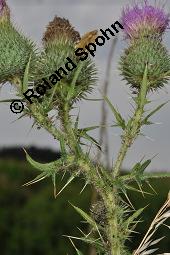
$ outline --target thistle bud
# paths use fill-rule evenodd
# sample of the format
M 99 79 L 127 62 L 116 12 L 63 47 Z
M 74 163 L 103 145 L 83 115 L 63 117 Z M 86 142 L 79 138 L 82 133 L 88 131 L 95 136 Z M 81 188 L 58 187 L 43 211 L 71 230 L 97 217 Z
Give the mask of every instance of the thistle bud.
M 149 39 L 144 37 L 134 41 L 130 45 L 124 52 L 123 56 L 121 57 L 120 66 L 121 73 L 123 77 L 131 87 L 139 89 L 141 85 L 146 64 L 148 64 L 148 72 L 147 76 L 149 83 L 149 89 L 152 90 L 162 87 L 167 83 L 169 75 L 170 67 L 170 58 L 167 50 L 160 40 L 155 40 L 152 38 Z
M 7 81 L 13 81 L 16 77 L 20 79 L 21 78 L 22 79 L 25 69 L 30 57 L 30 55 L 32 55 L 32 59 L 35 59 L 34 46 L 30 41 L 18 32 L 10 21 L 10 12 L 8 7 L 5 1 L 4 0 L 0 0 L 0 57 L 0 83 L 3 83 Z
M 77 100 L 82 98 L 86 92 L 90 92 L 92 87 L 95 82 L 95 70 L 94 65 L 88 56 L 88 53 L 84 53 L 87 55 L 86 59 L 82 62 L 75 54 L 76 46 L 80 38 L 79 34 L 71 25 L 68 20 L 56 16 L 53 21 L 50 22 L 43 37 L 44 53 L 43 51 L 41 55 L 37 64 L 37 67 L 34 74 L 35 88 L 36 84 L 40 83 L 39 77 L 44 78 L 49 78 L 50 74 L 57 73 L 57 78 L 55 84 L 51 82 L 54 87 L 55 85 L 55 94 L 53 95 L 53 99 L 56 107 L 60 107 L 66 99 L 73 80 L 77 71 L 79 64 L 82 63 L 82 67 L 75 81 L 74 92 L 73 90 L 72 95 L 70 101 L 70 106 Z M 45 96 L 50 97 L 51 89 L 48 94 L 47 92 Z M 69 64 L 70 68 L 65 68 L 69 66 Z

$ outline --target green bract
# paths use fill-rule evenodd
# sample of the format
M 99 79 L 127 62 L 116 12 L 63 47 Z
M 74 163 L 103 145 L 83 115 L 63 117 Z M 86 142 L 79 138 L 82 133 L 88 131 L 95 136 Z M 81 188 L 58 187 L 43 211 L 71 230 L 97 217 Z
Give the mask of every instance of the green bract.
M 168 79 L 168 73 L 170 70 L 170 58 L 167 50 L 161 42 L 160 40 L 151 37 L 147 38 L 148 37 L 143 37 L 137 40 L 136 40 L 125 50 L 123 55 L 121 58 L 120 67 L 121 73 L 124 79 L 129 84 L 134 88 L 139 89 L 141 85 L 146 64 L 148 65 L 148 73 L 149 89 L 151 90 L 156 89 L 162 87 L 167 83 Z

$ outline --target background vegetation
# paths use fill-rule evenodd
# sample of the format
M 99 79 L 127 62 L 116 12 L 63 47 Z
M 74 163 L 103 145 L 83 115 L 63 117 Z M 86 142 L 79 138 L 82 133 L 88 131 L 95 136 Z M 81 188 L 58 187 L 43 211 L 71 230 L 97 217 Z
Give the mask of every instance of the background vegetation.
M 84 210 L 88 210 L 90 205 L 90 195 L 91 191 L 88 187 L 82 194 L 78 195 L 84 184 L 84 180 L 77 179 L 66 188 L 62 195 L 54 199 L 53 194 L 53 189 L 50 179 L 29 187 L 22 187 L 23 184 L 36 176 L 37 170 L 31 168 L 29 164 L 24 159 L 25 155 L 22 149 L 18 150 L 14 148 L 0 152 L 0 233 L 1 255 L 18 255 L 22 254 L 27 255 L 74 255 L 75 251 L 67 237 L 62 237 L 62 235 L 75 235 L 79 234 L 79 230 L 75 226 L 80 227 L 84 232 L 87 226 L 83 223 L 79 223 L 82 219 L 70 205 L 68 201 Z M 140 234 L 134 233 L 132 240 L 128 244 L 133 251 L 141 239 L 142 235 L 145 233 L 154 216 L 166 199 L 169 189 L 170 179 L 155 180 L 152 184 L 158 195 L 146 195 L 144 199 L 141 199 L 141 195 L 130 191 L 129 196 L 135 208 L 139 208 L 148 205 L 142 216 L 143 223 L 139 224 L 137 230 Z M 42 162 L 55 159 L 60 156 L 49 150 L 37 150 L 33 148 L 28 151 L 31 156 Z M 160 244 L 161 253 L 167 251 L 169 247 L 169 243 L 168 238 L 169 234 L 167 228 L 163 225 L 157 233 L 158 236 L 168 236 Z M 63 176 L 59 176 L 57 183 L 58 192 L 66 180 L 66 176 L 61 180 Z M 82 245 L 76 241 L 76 243 L 86 255 L 89 251 Z

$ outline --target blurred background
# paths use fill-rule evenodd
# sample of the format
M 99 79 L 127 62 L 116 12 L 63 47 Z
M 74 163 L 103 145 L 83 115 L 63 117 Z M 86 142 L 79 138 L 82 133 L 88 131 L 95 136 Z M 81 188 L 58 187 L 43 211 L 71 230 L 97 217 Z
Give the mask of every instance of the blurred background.
M 69 205 L 68 201 L 84 209 L 89 209 L 91 188 L 85 190 L 82 195 L 77 196 L 84 183 L 76 180 L 56 201 L 53 197 L 53 192 L 50 180 L 25 188 L 21 185 L 36 176 L 37 172 L 29 166 L 25 159 L 24 151 L 20 148 L 25 147 L 35 159 L 46 163 L 59 157 L 58 150 L 59 146 L 47 132 L 41 129 L 32 128 L 33 122 L 27 118 L 15 121 L 18 117 L 10 111 L 9 104 L 0 104 L 0 111 L 0 207 L 0 238 L 2 255 L 33 255 L 74 254 L 71 244 L 64 235 L 74 235 L 79 234 L 76 226 L 86 229 L 85 225 L 81 223 L 79 217 Z M 82 34 L 95 29 L 106 29 L 120 18 L 122 8 L 133 1 L 122 0 L 116 1 L 110 0 L 30 0 L 7 0 L 11 10 L 12 18 L 17 27 L 41 47 L 41 39 L 46 26 L 56 15 L 69 19 L 70 23 Z M 127 170 L 136 162 L 141 160 L 143 156 L 150 158 L 156 156 L 148 170 L 153 171 L 170 171 L 170 120 L 169 116 L 170 110 L 169 103 L 151 119 L 157 124 L 143 129 L 143 134 L 132 147 L 122 167 Z M 107 69 L 111 49 L 115 51 L 109 66 L 111 71 L 107 91 L 109 98 L 126 118 L 131 112 L 132 108 L 130 104 L 131 96 L 130 89 L 124 83 L 119 75 L 118 62 L 126 43 L 123 39 L 123 34 L 119 33 L 116 41 L 110 40 L 102 47 L 97 48 L 96 56 L 94 60 L 98 69 L 99 82 L 89 98 L 101 98 L 100 90 L 106 85 L 108 76 Z M 143 198 L 134 194 L 130 194 L 132 200 L 137 208 L 141 206 L 141 200 L 143 200 L 143 205 L 150 204 L 143 217 L 147 222 L 139 227 L 140 235 L 136 235 L 131 243 L 127 243 L 131 250 L 135 249 L 133 245 L 136 238 L 135 246 L 141 240 L 142 236 L 155 213 L 165 200 L 170 186 L 170 179 L 155 182 L 154 187 L 158 194 L 154 196 L 147 196 Z M 101 124 L 101 117 L 102 102 L 82 101 L 78 106 L 80 110 L 80 126 L 82 127 Z M 102 163 L 107 163 L 110 167 L 115 158 L 120 144 L 119 129 L 108 128 L 108 132 L 105 142 L 108 158 L 102 157 Z M 170 83 L 162 90 L 149 96 L 153 107 L 169 99 Z M 12 98 L 14 92 L 8 83 L 0 91 L 0 99 Z M 113 115 L 106 107 L 108 126 L 114 123 Z M 162 245 L 162 251 L 168 251 L 168 246 L 170 239 L 166 238 Z M 165 37 L 166 46 L 170 49 L 170 34 L 166 32 Z M 96 139 L 100 139 L 100 131 L 90 132 Z M 65 181 L 59 177 L 57 185 L 59 189 Z M 170 10 L 170 3 L 168 0 L 165 6 L 168 13 Z M 158 234 L 164 233 L 165 227 Z M 168 236 L 168 231 L 163 234 Z M 84 254 L 88 254 L 87 248 Z

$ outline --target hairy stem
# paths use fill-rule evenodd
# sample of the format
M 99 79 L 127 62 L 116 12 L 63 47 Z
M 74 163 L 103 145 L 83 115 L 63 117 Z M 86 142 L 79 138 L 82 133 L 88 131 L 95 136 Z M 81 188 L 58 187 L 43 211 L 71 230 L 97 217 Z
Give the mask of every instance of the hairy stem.
M 31 115 L 36 121 L 41 126 L 49 132 L 54 138 L 54 139 L 58 140 L 63 136 L 65 135 L 59 130 L 51 123 L 49 118 L 44 116 L 39 110 L 36 104 L 32 103 L 34 104 L 30 105 L 29 110 L 31 111 Z
M 145 69 L 144 73 L 143 78 L 141 85 L 140 90 L 136 99 L 136 104 L 137 106 L 135 112 L 133 116 L 128 123 L 125 129 L 124 133 L 122 137 L 122 145 L 118 154 L 118 155 L 117 159 L 113 168 L 113 176 L 114 178 L 118 176 L 120 172 L 124 159 L 127 153 L 128 149 L 132 144 L 137 137 L 140 131 L 140 129 L 142 125 L 142 118 L 144 111 L 144 107 L 147 102 L 146 97 L 148 90 L 148 86 L 149 84 L 147 78 L 147 63 Z
M 66 141 L 71 151 L 71 152 L 75 153 L 76 156 L 80 155 L 81 149 L 78 143 L 78 141 L 75 133 L 72 127 L 72 122 L 70 117 L 70 113 L 71 107 L 67 104 L 69 103 L 65 102 L 62 108 L 62 109 L 59 110 L 59 114 L 61 122 L 62 127 L 66 137 L 67 141 Z
M 128 149 L 132 144 L 137 137 L 140 131 L 141 125 L 141 121 L 144 110 L 144 106 L 141 108 L 137 108 L 134 115 L 132 119 L 132 123 L 130 129 L 128 126 L 126 129 L 122 137 L 122 145 L 118 154 L 118 156 L 113 169 L 115 169 L 114 170 L 113 174 L 114 178 L 119 175 L 119 173 L 121 169 L 123 162 L 127 153 Z
M 116 193 L 112 190 L 109 192 L 107 192 L 106 197 L 105 204 L 106 202 L 107 214 L 108 225 L 107 228 L 107 235 L 109 243 L 109 255 L 121 255 L 121 245 L 119 235 L 120 229 L 119 231 L 119 226 L 118 219 L 116 213 L 117 212 L 116 208 L 117 204 L 116 197 Z

